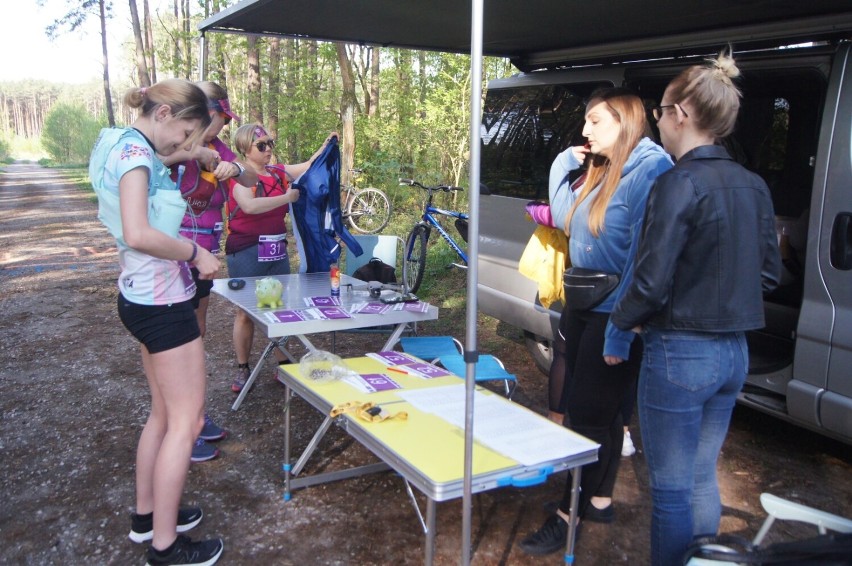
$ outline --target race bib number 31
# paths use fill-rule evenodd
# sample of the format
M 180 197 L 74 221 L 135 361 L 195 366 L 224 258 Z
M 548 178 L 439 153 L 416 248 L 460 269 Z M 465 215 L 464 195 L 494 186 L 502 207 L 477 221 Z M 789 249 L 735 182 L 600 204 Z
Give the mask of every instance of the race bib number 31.
M 263 235 L 259 236 L 258 251 L 258 261 L 263 262 L 277 261 L 287 257 L 286 242 L 286 234 L 278 235 Z

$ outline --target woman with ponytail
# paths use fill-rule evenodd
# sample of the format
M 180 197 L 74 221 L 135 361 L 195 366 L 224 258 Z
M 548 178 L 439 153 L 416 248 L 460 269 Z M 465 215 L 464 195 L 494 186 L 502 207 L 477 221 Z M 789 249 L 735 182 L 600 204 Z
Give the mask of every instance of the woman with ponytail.
M 707 64 L 688 67 L 668 85 L 654 113 L 665 149 L 676 158 L 676 166 L 658 179 L 648 200 L 647 213 L 632 282 L 613 310 L 611 320 L 618 328 L 642 333 L 644 356 L 638 388 L 638 406 L 643 444 L 649 468 L 653 507 L 651 525 L 651 563 L 656 566 L 679 566 L 693 537 L 717 534 L 722 511 L 716 472 L 716 465 L 736 399 L 748 372 L 748 352 L 745 331 L 764 327 L 763 294 L 778 285 L 781 263 L 777 245 L 774 212 L 770 193 L 764 181 L 735 162 L 719 142 L 734 130 L 741 96 L 732 79 L 740 74 L 731 56 L 724 52 Z

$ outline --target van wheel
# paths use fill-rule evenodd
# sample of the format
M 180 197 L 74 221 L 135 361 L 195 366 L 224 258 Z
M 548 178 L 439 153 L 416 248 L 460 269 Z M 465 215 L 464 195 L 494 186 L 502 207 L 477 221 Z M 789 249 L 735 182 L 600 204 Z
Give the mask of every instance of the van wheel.
M 528 331 L 524 331 L 525 344 L 530 354 L 538 369 L 546 375 L 549 375 L 550 368 L 552 361 L 553 352 L 551 342 L 545 338 Z

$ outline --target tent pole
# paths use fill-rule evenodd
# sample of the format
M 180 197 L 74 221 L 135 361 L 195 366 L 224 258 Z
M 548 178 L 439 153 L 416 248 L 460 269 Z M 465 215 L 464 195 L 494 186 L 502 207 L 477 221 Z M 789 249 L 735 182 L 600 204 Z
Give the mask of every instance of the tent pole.
M 464 460 L 462 557 L 460 562 L 464 566 L 468 566 L 471 560 L 472 508 L 472 468 L 475 374 L 475 366 L 478 356 L 477 327 L 478 293 L 479 194 L 480 180 L 480 136 L 482 81 L 482 57 L 484 0 L 472 0 L 471 17 L 471 88 L 470 111 L 469 214 L 469 228 L 466 327 L 465 350 L 466 369 L 465 390 L 466 394 Z

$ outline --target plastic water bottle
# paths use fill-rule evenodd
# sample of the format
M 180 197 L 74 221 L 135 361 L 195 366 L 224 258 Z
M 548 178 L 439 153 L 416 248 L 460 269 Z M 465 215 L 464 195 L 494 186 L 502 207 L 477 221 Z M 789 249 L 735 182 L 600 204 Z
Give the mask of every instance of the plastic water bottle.
M 336 263 L 332 263 L 330 267 L 330 279 L 331 297 L 340 297 L 340 273 L 338 265 Z

